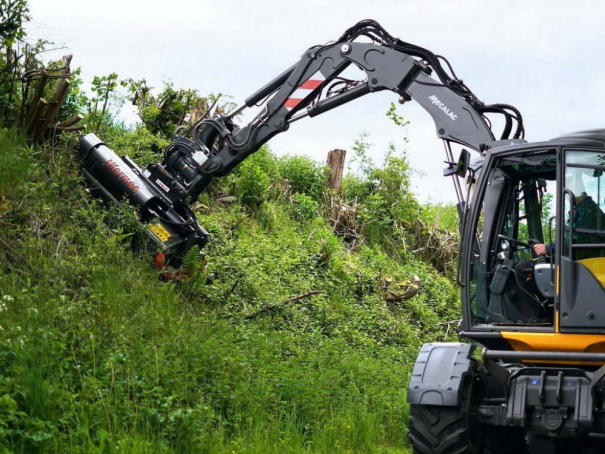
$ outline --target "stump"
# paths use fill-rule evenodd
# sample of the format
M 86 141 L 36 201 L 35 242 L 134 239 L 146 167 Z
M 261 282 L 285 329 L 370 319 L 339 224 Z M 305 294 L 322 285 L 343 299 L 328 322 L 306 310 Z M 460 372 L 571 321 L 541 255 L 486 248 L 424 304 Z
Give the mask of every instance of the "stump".
M 330 174 L 328 182 L 328 187 L 337 193 L 340 193 L 342 185 L 342 179 L 343 173 L 346 154 L 346 150 L 335 149 L 329 152 L 328 155 L 327 164 L 330 169 Z

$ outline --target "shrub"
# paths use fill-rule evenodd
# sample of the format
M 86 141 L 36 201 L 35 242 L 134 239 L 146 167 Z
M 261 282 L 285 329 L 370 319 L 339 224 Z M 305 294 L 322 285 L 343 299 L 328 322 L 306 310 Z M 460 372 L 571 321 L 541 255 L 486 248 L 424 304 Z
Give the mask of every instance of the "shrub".
M 278 166 L 281 177 L 287 180 L 291 188 L 292 192 L 297 193 L 306 194 L 314 200 L 319 202 L 326 187 L 327 177 L 327 169 L 325 165 L 320 164 L 305 156 L 285 156 L 280 158 Z
M 110 145 L 119 156 L 127 155 L 134 160 L 141 168 L 151 163 L 157 163 L 162 159 L 164 150 L 169 143 L 169 141 L 163 138 L 159 133 L 153 134 L 144 126 L 138 126 L 133 130 L 129 130 L 123 127 L 115 127 L 107 139 L 110 143 Z
M 294 209 L 295 215 L 297 219 L 304 222 L 308 222 L 317 217 L 318 207 L 318 203 L 308 196 L 304 194 L 297 193 L 292 197 L 294 204 L 295 202 Z
M 269 188 L 270 182 L 269 178 L 259 165 L 252 161 L 242 163 L 239 168 L 239 172 L 233 177 L 236 194 L 244 205 L 254 212 L 256 212 L 265 199 Z

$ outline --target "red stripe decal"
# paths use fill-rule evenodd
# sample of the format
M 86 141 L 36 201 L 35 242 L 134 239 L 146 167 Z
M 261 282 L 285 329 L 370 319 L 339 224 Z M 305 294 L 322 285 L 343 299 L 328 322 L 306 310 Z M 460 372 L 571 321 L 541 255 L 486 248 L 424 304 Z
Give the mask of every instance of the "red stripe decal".
M 285 101 L 284 106 L 288 108 L 293 108 L 297 106 L 302 100 L 302 99 L 293 98 L 289 98 Z
M 322 80 L 312 80 L 310 79 L 306 81 L 298 88 L 304 89 L 308 89 L 311 90 L 315 89 L 321 85 L 324 81 Z

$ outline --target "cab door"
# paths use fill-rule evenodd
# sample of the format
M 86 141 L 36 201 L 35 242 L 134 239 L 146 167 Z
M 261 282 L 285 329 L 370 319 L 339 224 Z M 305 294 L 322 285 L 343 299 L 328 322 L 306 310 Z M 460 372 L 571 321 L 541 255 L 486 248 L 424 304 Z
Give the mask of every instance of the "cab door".
M 554 246 L 560 259 L 560 276 L 559 313 L 560 331 L 565 332 L 605 332 L 605 151 L 585 149 L 566 149 L 564 153 L 564 161 L 560 175 L 562 181 L 560 218 L 557 241 Z

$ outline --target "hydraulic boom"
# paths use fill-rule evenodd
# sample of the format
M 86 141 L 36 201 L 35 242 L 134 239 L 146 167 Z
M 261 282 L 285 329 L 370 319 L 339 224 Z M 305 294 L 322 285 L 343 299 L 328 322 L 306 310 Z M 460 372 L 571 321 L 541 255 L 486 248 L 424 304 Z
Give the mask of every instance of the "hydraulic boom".
M 448 163 L 453 163 L 451 144 L 455 143 L 481 152 L 497 143 L 484 115 L 488 113 L 504 114 L 505 126 L 500 139 L 521 143 L 524 132 L 521 114 L 512 105 L 484 105 L 453 72 L 447 60 L 427 50 L 392 37 L 376 21 L 364 20 L 350 28 L 335 42 L 309 48 L 296 63 L 245 100 L 245 104 L 228 115 L 217 114 L 193 126 L 189 138 L 180 133 L 167 148 L 163 160 L 141 171 L 129 158 L 120 159 L 94 135 L 85 136 L 80 147 L 84 160 L 85 174 L 104 197 L 119 200 L 126 195 L 132 203 L 140 207 L 142 220 L 150 223 L 151 236 L 166 252 L 168 258 L 175 264 L 192 245 L 204 246 L 209 236 L 197 223 L 188 205 L 197 199 L 213 178 L 227 175 L 239 164 L 274 136 L 288 130 L 291 123 L 305 117 L 314 117 L 373 92 L 388 90 L 398 95 L 401 103 L 415 99 L 435 121 L 437 136 L 445 142 Z M 235 123 L 235 117 L 245 109 L 260 105 L 261 111 L 250 123 L 241 127 Z M 351 64 L 360 69 L 366 76 L 358 81 L 340 76 Z M 459 201 L 464 201 L 459 181 L 454 177 Z M 518 126 L 510 140 L 514 120 Z M 444 69 L 442 61 L 448 66 L 449 72 Z

